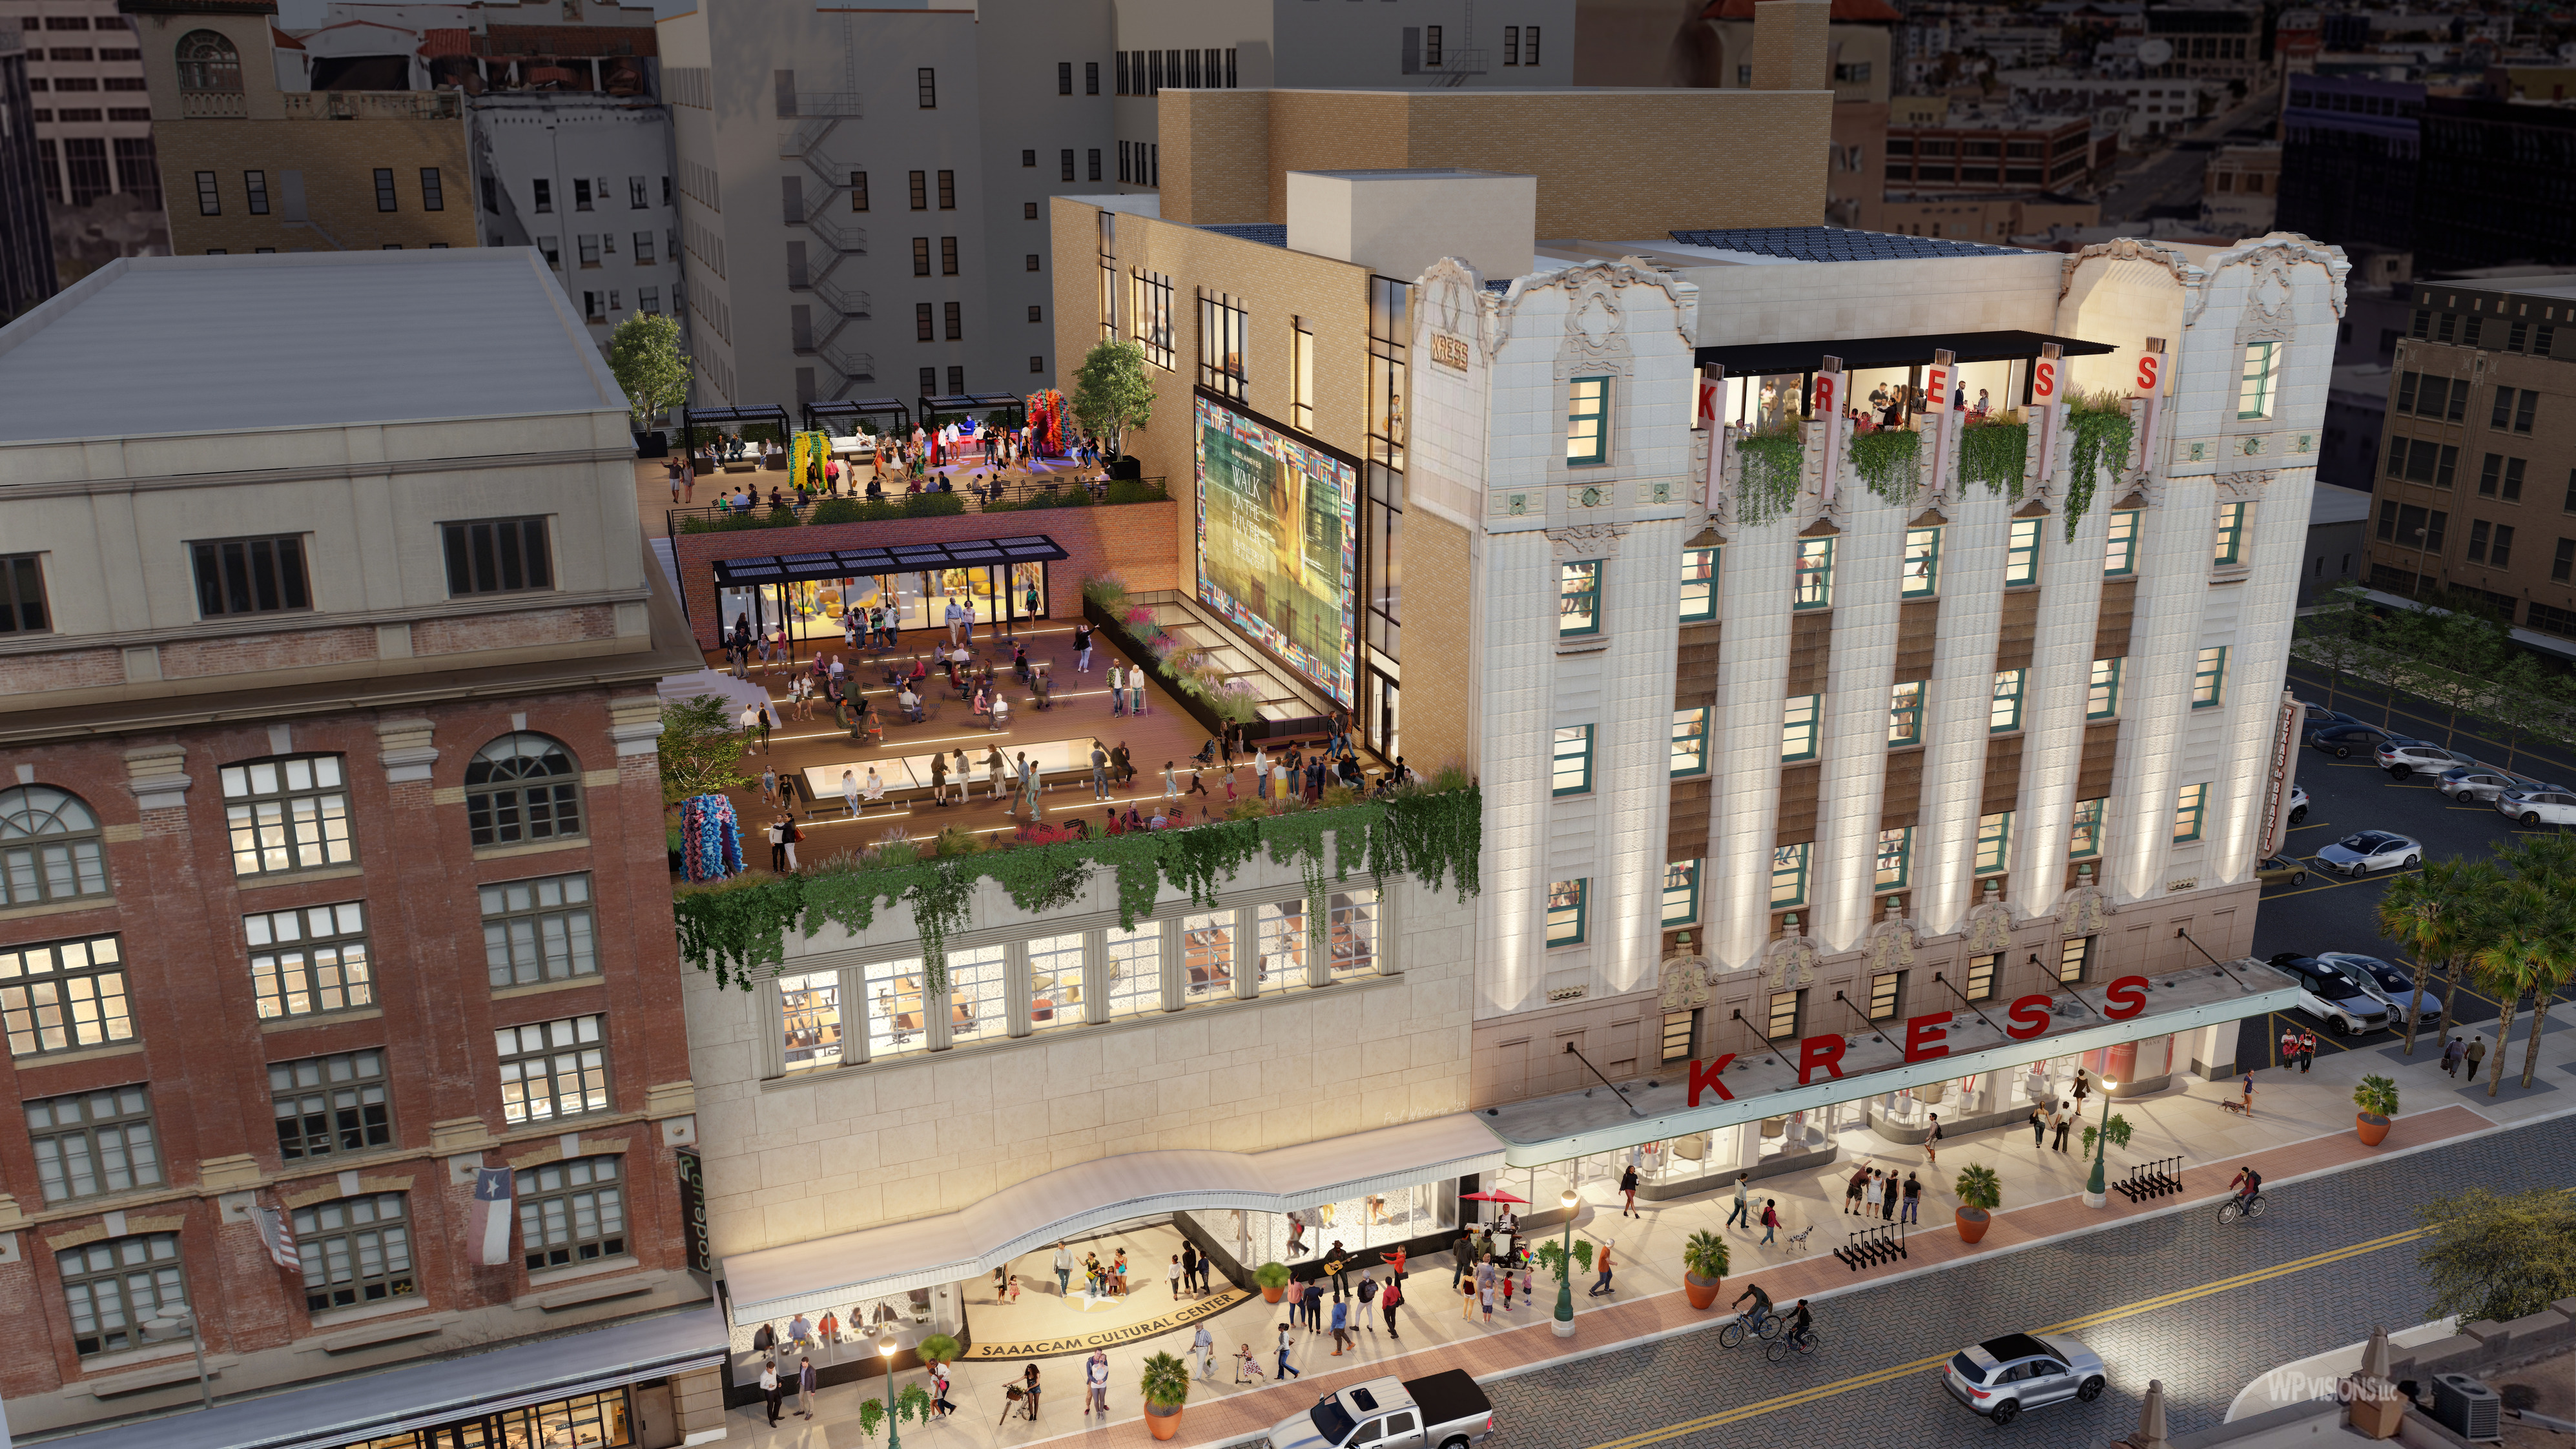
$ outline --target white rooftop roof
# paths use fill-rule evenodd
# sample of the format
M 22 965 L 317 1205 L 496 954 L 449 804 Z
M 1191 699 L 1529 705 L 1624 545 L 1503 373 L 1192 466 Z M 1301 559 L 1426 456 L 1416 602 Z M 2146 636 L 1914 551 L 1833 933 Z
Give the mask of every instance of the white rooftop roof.
M 2320 481 L 2312 485 L 2310 526 L 2356 522 L 2365 520 L 2371 515 L 2373 494 L 2369 491 Z
M 145 257 L 117 259 L 0 330 L 0 443 L 626 410 L 625 397 L 550 272 L 532 248 Z

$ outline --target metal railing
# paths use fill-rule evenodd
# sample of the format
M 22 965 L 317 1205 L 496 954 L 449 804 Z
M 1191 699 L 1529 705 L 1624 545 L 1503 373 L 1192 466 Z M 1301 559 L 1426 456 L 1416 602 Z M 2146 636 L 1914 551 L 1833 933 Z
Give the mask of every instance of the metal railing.
M 720 474 L 699 480 L 699 487 L 752 488 L 757 498 L 747 511 L 709 505 L 666 510 L 666 535 L 675 537 L 684 533 L 809 526 L 817 509 L 833 503 L 870 503 L 863 494 L 812 498 L 773 505 L 767 501 L 771 487 L 788 497 L 781 470 L 763 470 L 751 473 Z M 1065 498 L 1082 485 L 1070 478 L 1055 482 L 1040 479 L 1012 478 L 973 494 L 962 484 L 954 495 L 968 513 L 1029 511 L 1043 513 L 1046 508 L 1028 509 L 1027 504 Z M 1132 489 L 1121 487 L 1118 503 L 1168 501 L 1170 494 L 1163 476 L 1133 480 L 1149 489 L 1149 496 L 1135 497 Z M 1095 506 L 1117 506 L 1105 500 L 1106 489 L 1092 485 Z M 909 496 L 897 489 L 881 501 L 899 506 Z M 782 512 L 794 519 L 793 523 L 778 521 Z
M 809 288 L 837 314 L 847 318 L 868 319 L 871 315 L 870 292 L 851 284 L 859 268 L 855 265 L 844 268 L 837 265 L 810 279 Z
M 186 119 L 217 118 L 243 118 L 247 116 L 246 95 L 240 91 L 184 91 L 180 94 L 182 117 Z
M 289 119 L 414 119 L 435 120 L 456 119 L 462 115 L 461 96 L 455 91 L 416 92 L 342 91 L 282 93 L 284 116 Z

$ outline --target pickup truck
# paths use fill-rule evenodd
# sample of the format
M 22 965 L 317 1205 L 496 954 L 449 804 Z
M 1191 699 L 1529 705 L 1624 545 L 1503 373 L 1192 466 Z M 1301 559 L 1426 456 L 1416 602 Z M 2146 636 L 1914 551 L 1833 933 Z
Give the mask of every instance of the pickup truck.
M 1310 1410 L 1278 1423 L 1268 1434 L 1268 1449 L 1462 1449 L 1487 1441 L 1496 1431 L 1490 1399 L 1464 1370 L 1451 1370 L 1415 1379 L 1375 1378 L 1323 1396 Z

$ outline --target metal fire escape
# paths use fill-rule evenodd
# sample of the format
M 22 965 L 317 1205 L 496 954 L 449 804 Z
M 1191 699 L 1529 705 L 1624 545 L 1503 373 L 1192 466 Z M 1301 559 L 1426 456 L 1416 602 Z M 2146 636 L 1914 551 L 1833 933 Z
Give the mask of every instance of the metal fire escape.
M 793 307 L 795 351 L 821 359 L 837 376 L 835 383 L 817 389 L 818 397 L 846 398 L 860 385 L 874 386 L 874 357 L 865 349 L 863 324 L 871 319 L 870 294 L 860 286 L 868 234 L 856 208 L 858 122 L 863 118 L 861 96 L 854 91 L 816 92 L 795 90 L 793 72 L 777 71 L 778 156 L 799 163 L 799 169 L 782 177 L 782 219 L 789 227 L 803 227 L 810 239 L 788 241 L 789 288 L 816 300 Z

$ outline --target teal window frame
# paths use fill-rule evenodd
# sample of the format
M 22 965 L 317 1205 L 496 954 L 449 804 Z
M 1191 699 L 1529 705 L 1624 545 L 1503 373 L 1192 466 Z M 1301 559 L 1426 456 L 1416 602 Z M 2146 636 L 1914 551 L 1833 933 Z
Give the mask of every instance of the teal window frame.
M 1901 596 L 1907 598 L 1925 598 L 1938 596 L 1940 556 L 1943 528 L 1935 527 L 1909 529 L 1905 536 Z
M 1874 861 L 1874 890 L 1881 893 L 1905 889 L 1910 881 L 1911 847 L 1915 827 L 1905 826 L 1881 830 L 1878 840 Z
M 1593 786 L 1592 750 L 1594 727 L 1589 724 L 1556 727 L 1553 734 L 1552 759 L 1552 796 L 1559 797 L 1591 793 Z
M 2069 860 L 2098 859 L 2101 848 L 2106 798 L 2075 801 L 2070 828 Z
M 2232 501 L 2218 505 L 2212 558 L 2214 566 L 2232 566 L 2241 562 L 2248 503 L 2241 501 Z
M 2010 809 L 1983 815 L 1979 819 L 1973 873 L 1979 876 L 2002 873 L 2008 870 L 2014 812 Z
M 2210 646 L 2200 650 L 2196 662 L 2191 706 L 2194 710 L 2220 707 L 2223 703 L 2228 646 Z
M 1803 908 L 1806 904 L 1812 841 L 1785 846 L 1775 846 L 1771 890 L 1770 909 L 1776 912 Z
M 1706 774 L 1708 767 L 1708 735 L 1712 711 L 1709 706 L 1673 711 L 1671 733 L 1671 778 L 1697 777 Z
M 1661 923 L 1666 928 L 1695 924 L 1699 918 L 1701 860 L 1667 862 L 1663 891 Z
M 1805 991 L 1796 989 L 1771 992 L 1768 1001 L 1763 1039 L 1774 1042 L 1796 1040 L 1800 1037 Z
M 1997 671 L 1994 680 L 1990 721 L 1990 733 L 2004 733 L 2016 731 L 2022 727 L 2023 699 L 2027 676 L 2026 669 Z
M 1567 881 L 1552 882 L 1549 887 L 1545 931 L 1545 946 L 1550 949 L 1579 945 L 1585 942 L 1588 922 L 1588 877 Z
M 1891 689 L 1888 738 L 1889 747 L 1911 746 L 1922 742 L 1923 697 L 1926 687 L 1925 680 L 1896 683 Z
M 1874 1022 L 1892 1019 L 1899 1009 L 1906 972 L 1900 970 L 1872 974 L 1870 978 L 1867 1020 Z
M 1832 606 L 1834 537 L 1797 539 L 1798 552 L 1793 581 L 1793 607 L 1798 610 L 1828 608 Z
M 2205 782 L 2178 787 L 2172 840 L 2177 843 L 2199 840 L 2202 835 L 2209 786 Z
M 1683 623 L 1708 621 L 1717 618 L 1717 584 L 1721 550 L 1715 547 L 1684 550 L 1678 619 Z
M 2238 420 L 2269 419 L 2273 414 L 2280 342 L 2267 340 L 2248 343 L 2243 357 L 2237 413 Z
M 2105 578 L 2133 577 L 2136 569 L 2141 510 L 2113 510 L 2108 516 L 2104 573 Z
M 1566 463 L 1570 466 L 1593 466 L 1607 462 L 1608 417 L 1612 378 L 1603 375 L 1571 378 L 1569 383 Z
M 1820 736 L 1821 694 L 1790 696 L 1784 703 L 1781 745 L 1782 763 L 1805 761 L 1817 758 Z
M 1560 563 L 1560 606 L 1559 637 L 1580 637 L 1597 635 L 1600 631 L 1600 608 L 1605 562 L 1601 560 L 1573 560 Z
M 2004 582 L 2007 588 L 2037 584 L 2038 580 L 2038 556 L 2042 531 L 2042 519 L 2034 517 L 2011 520 L 2009 525 Z
M 2093 661 L 2087 697 L 2087 720 L 2117 719 L 2119 710 L 2119 699 L 2125 664 L 2125 656 Z

